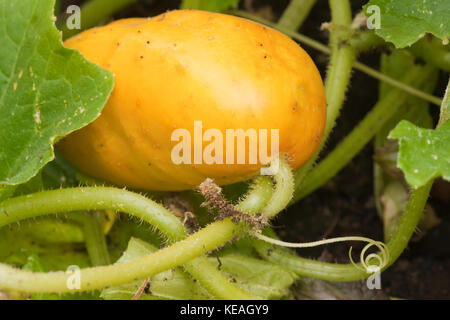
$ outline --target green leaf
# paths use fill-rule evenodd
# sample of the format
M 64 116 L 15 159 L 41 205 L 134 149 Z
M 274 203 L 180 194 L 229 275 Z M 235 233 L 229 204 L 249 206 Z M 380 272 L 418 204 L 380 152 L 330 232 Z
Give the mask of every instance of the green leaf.
M 239 0 L 183 0 L 181 5 L 181 9 L 193 9 L 209 11 L 216 12 L 220 12 L 225 11 L 231 8 L 235 8 L 239 5 Z
M 396 47 L 401 48 L 409 46 L 417 41 L 427 33 L 430 33 L 440 38 L 447 43 L 450 35 L 450 1 L 446 0 L 371 0 L 364 8 L 366 16 L 370 17 L 376 13 L 376 11 L 368 11 L 369 7 L 373 5 L 380 7 L 380 20 L 381 26 L 374 31 L 384 39 L 393 43 Z
M 78 51 L 64 48 L 61 42 L 61 36 L 54 25 L 53 8 L 54 0 L 0 0 L 0 115 L 0 184 L 13 185 L 24 183 L 33 177 L 43 166 L 54 158 L 53 145 L 58 139 L 88 124 L 98 117 L 113 87 L 113 78 L 111 73 L 84 59 Z
M 419 187 L 425 185 L 430 179 L 442 176 L 445 180 L 450 180 L 450 120 L 436 130 L 428 129 L 424 129 L 416 126 L 410 122 L 404 120 L 399 123 L 390 134 L 389 137 L 399 140 L 399 154 L 397 164 L 400 169 L 404 172 L 405 178 L 409 184 L 415 187 Z

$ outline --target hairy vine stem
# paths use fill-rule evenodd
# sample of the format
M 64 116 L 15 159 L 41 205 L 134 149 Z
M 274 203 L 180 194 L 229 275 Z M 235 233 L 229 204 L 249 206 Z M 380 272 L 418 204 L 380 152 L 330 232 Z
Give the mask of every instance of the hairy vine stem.
M 80 270 L 80 287 L 75 289 L 67 286 L 68 275 L 63 272 L 36 273 L 20 270 L 4 264 L 0 264 L 0 288 L 30 292 L 61 292 L 88 291 L 102 288 L 106 286 L 123 284 L 139 279 L 143 279 L 166 270 L 182 265 L 219 247 L 238 236 L 245 234 L 246 228 L 243 223 L 235 224 L 228 218 L 211 224 L 183 240 L 180 238 L 187 236 L 184 227 L 178 219 L 168 211 L 152 201 L 141 196 L 124 190 L 109 188 L 95 187 L 97 188 L 75 188 L 41 192 L 36 194 L 7 200 L 0 204 L 0 226 L 27 218 L 58 212 L 65 212 L 77 210 L 119 210 L 133 215 L 148 222 L 167 235 L 168 239 L 178 242 L 157 252 L 136 260 L 122 264 L 95 267 Z M 241 204 L 240 209 L 252 211 L 259 208 L 247 208 L 246 206 L 265 204 L 269 201 L 279 202 L 274 208 L 284 208 L 288 203 L 290 196 L 284 197 L 277 194 L 285 188 L 277 188 L 271 198 L 270 186 L 267 182 L 267 178 L 260 178 L 257 185 L 253 187 L 249 196 Z M 290 167 L 283 158 L 280 162 L 280 170 L 273 176 L 277 182 L 287 181 L 283 174 L 293 175 L 291 171 L 282 169 Z M 206 280 L 205 275 L 197 274 L 201 278 Z M 193 272 L 201 270 L 197 268 Z
M 294 191 L 294 178 L 292 174 L 291 169 L 287 164 L 287 155 L 282 155 L 277 159 L 274 160 L 277 162 L 278 171 L 275 176 L 277 182 L 274 189 L 272 196 L 265 207 L 263 208 L 261 212 L 265 217 L 269 219 L 274 217 L 281 211 L 287 207 L 292 198 Z
M 361 52 L 369 50 L 378 47 L 387 45 L 387 44 L 382 38 L 377 36 L 372 30 L 366 30 L 358 33 L 349 39 L 350 44 L 358 51 L 356 52 Z
M 184 227 L 180 221 L 169 211 L 155 202 L 140 195 L 129 191 L 108 187 L 82 187 L 45 191 L 9 199 L 0 203 L 0 227 L 12 223 L 25 219 L 49 214 L 87 210 L 109 210 L 120 211 L 128 213 L 151 224 L 151 225 L 164 232 L 169 241 L 178 241 L 183 239 L 186 235 Z
M 341 28 L 337 28 L 330 31 L 330 44 L 331 50 L 330 61 L 325 82 L 325 91 L 327 102 L 327 114 L 326 125 L 323 139 L 318 151 L 315 154 L 306 164 L 295 172 L 295 188 L 294 199 L 299 191 L 307 174 L 308 174 L 316 161 L 334 125 L 344 101 L 347 88 L 349 84 L 352 68 L 356 56 L 356 52 L 353 47 L 345 43 L 347 33 L 343 32 Z M 339 1 L 329 0 L 332 17 L 332 23 L 337 25 L 350 26 L 352 19 L 350 4 L 348 0 Z

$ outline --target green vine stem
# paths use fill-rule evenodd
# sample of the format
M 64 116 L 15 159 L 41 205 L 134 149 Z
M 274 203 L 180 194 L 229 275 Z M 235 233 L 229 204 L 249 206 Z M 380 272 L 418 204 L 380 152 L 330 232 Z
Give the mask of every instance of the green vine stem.
M 355 69 L 365 73 L 370 76 L 380 81 L 382 81 L 407 92 L 412 95 L 439 106 L 441 103 L 441 99 L 403 83 L 391 77 L 361 63 L 356 60 L 353 65 Z M 303 35 L 288 29 L 282 28 L 275 24 L 242 11 L 236 10 L 230 12 L 236 15 L 250 19 L 266 25 L 280 31 L 294 39 L 311 47 L 326 54 L 330 54 L 331 52 L 330 48 L 315 40 Z
M 304 180 L 301 188 L 294 198 L 294 202 L 300 200 L 324 184 L 343 168 L 376 134 L 390 118 L 397 114 L 406 112 L 406 102 L 408 95 L 404 92 L 398 89 L 391 89 L 389 93 L 383 99 L 379 100 L 375 106 L 341 143 L 306 176 Z M 420 85 L 425 83 L 433 74 L 435 70 L 430 66 L 418 67 L 418 66 L 409 70 L 402 79 L 402 82 L 414 85 Z
M 73 188 L 45 191 L 18 197 L 8 199 L 0 203 L 0 227 L 12 223 L 25 219 L 49 214 L 88 210 L 111 210 L 125 212 L 145 221 L 165 233 L 169 241 L 177 241 L 181 240 L 186 236 L 186 232 L 182 223 L 172 213 L 155 202 L 138 194 L 124 190 L 107 187 L 84 187 L 80 188 Z
M 398 225 L 390 240 L 387 245 L 391 256 L 391 260 L 388 265 L 392 265 L 395 262 L 407 246 L 407 245 L 417 226 L 421 217 L 427 201 L 433 183 L 433 179 L 425 185 L 412 191 L 411 195 L 407 203 L 406 208 Z
M 236 209 L 249 214 L 255 214 L 260 212 L 267 204 L 272 197 L 273 193 L 273 184 L 270 178 L 266 176 L 262 176 L 255 178 L 254 182 L 251 187 L 247 195 L 236 205 Z
M 355 61 L 356 52 L 351 46 L 341 44 L 347 38 L 347 34 L 338 28 L 330 32 L 330 44 L 331 52 L 328 72 L 325 81 L 325 91 L 328 105 L 327 110 L 327 118 L 324 139 L 325 142 L 334 126 L 335 121 L 338 116 L 341 107 L 345 98 L 345 94 L 349 83 L 353 62 Z M 351 10 L 349 1 L 345 0 L 338 1 L 334 0 L 330 0 L 329 2 L 333 24 L 347 26 L 351 24 L 352 20 Z
M 63 38 L 66 39 L 78 33 L 83 30 L 90 28 L 99 24 L 108 19 L 115 13 L 119 11 L 129 5 L 138 1 L 138 0 L 91 0 L 82 5 L 81 10 L 80 16 L 80 20 L 81 30 L 75 29 L 68 29 L 65 19 L 61 27 L 63 34 Z
M 369 50 L 377 47 L 389 45 L 382 38 L 378 36 L 371 30 L 367 30 L 359 32 L 349 39 L 349 41 L 350 45 L 354 47 L 357 52 L 361 52 Z
M 95 266 L 107 265 L 111 263 L 109 254 L 103 229 L 101 222 L 101 212 L 81 212 L 77 213 L 70 214 L 70 219 L 75 221 L 79 223 L 83 231 L 86 245 L 86 248 L 91 261 L 92 265 Z
M 310 277 L 324 280 L 344 282 L 345 281 L 354 281 L 366 278 L 370 275 L 351 264 L 339 264 L 322 262 L 315 260 L 300 257 L 290 250 L 285 250 L 270 244 L 261 240 L 254 240 L 253 245 L 260 256 L 266 260 L 281 266 L 301 276 Z
M 118 206 L 124 211 L 155 225 L 155 221 L 161 220 L 158 227 L 165 235 L 172 233 L 170 224 L 175 223 L 180 237 L 172 235 L 170 239 L 174 240 L 185 236 L 185 230 L 181 223 L 168 211 L 152 201 L 139 195 L 127 191 L 110 188 L 92 188 L 65 189 L 54 191 L 52 200 L 56 203 L 70 205 L 57 208 L 47 208 L 38 212 L 31 212 L 27 217 L 63 211 L 71 211 L 80 203 L 70 204 L 70 200 L 76 202 L 80 201 L 89 209 L 103 209 L 110 206 L 107 195 L 119 202 Z M 218 299 L 254 299 L 259 298 L 247 293 L 234 285 L 204 257 L 200 257 L 190 262 L 186 263 L 185 268 L 195 279 Z M 78 214 L 70 214 L 70 218 L 82 223 L 83 228 L 86 232 L 87 245 L 89 254 L 93 261 L 93 265 L 107 265 L 107 254 L 99 247 L 102 242 L 98 243 L 99 237 L 98 231 L 90 217 Z M 254 209 L 258 211 L 265 205 L 271 193 L 272 187 L 268 182 L 268 178 L 257 180 L 250 194 L 246 199 L 254 205 Z M 16 222 L 20 218 L 26 218 L 21 214 L 24 208 L 18 208 L 13 205 L 18 201 L 0 205 L 0 212 L 5 213 L 4 217 L 16 216 Z M 40 208 L 41 198 L 34 195 L 22 197 L 22 201 L 28 202 L 28 208 Z M 12 222 L 5 219 L 0 219 L 0 224 L 3 225 Z M 151 217 L 150 212 L 165 217 L 163 218 Z M 101 195 L 101 201 L 92 201 L 92 198 Z M 81 196 L 72 196 L 78 191 Z M 118 208 L 114 205 L 110 208 Z M 73 192 L 62 192 L 69 190 Z
M 229 279 L 222 274 L 214 265 L 210 263 L 206 257 L 199 257 L 183 265 L 184 269 L 195 279 L 209 292 L 217 299 L 234 300 L 232 299 L 247 300 L 251 300 L 260 299 L 260 297 L 248 293 L 231 283 Z M 273 186 L 270 178 L 266 177 L 257 177 L 252 184 L 248 193 L 239 204 L 240 210 L 253 214 L 260 212 L 272 195 L 272 190 Z M 84 183 L 90 185 L 100 185 L 102 182 L 81 174 L 77 173 L 77 179 L 81 177 Z
M 40 292 L 55 292 L 59 293 L 96 290 L 109 286 L 119 285 L 152 276 L 161 272 L 180 266 L 197 257 L 204 255 L 222 245 L 242 232 L 244 228 L 242 225 L 235 225 L 229 218 L 210 225 L 185 239 L 142 258 L 131 261 L 127 263 L 82 269 L 79 272 L 80 288 L 72 288 L 66 285 L 71 276 L 64 272 L 34 273 L 18 269 L 4 264 L 0 264 L 0 288 L 33 293 Z
M 118 285 L 139 279 L 143 279 L 166 270 L 182 265 L 213 250 L 238 236 L 243 235 L 248 227 L 243 223 L 235 224 L 229 218 L 213 223 L 187 238 L 148 256 L 127 263 L 89 268 L 80 270 L 80 288 L 69 288 L 66 283 L 69 276 L 63 272 L 35 273 L 17 269 L 0 263 L 0 288 L 29 292 L 60 292 L 89 291 L 102 288 L 109 285 Z M 78 210 L 118 210 L 131 214 L 148 222 L 166 233 L 169 239 L 178 240 L 186 233 L 180 221 L 168 211 L 152 201 L 141 196 L 127 191 L 110 188 L 86 188 L 64 189 L 53 191 L 47 191 L 32 195 L 10 199 L 0 204 L 0 226 L 27 218 L 58 212 Z M 250 197 L 260 198 L 259 204 L 267 204 L 268 185 L 263 178 L 261 185 L 252 189 Z M 292 174 L 289 170 L 279 170 L 274 177 L 276 181 L 284 181 L 290 179 L 280 178 L 281 174 Z M 288 165 L 284 158 L 280 163 L 281 169 Z
M 274 161 L 277 161 L 278 171 L 275 176 L 276 184 L 272 195 L 266 206 L 261 210 L 261 213 L 268 218 L 272 218 L 285 208 L 286 208 L 292 198 L 294 191 L 294 180 L 291 169 L 287 164 L 287 155 L 282 155 Z M 286 163 L 282 166 L 281 162 Z
M 356 51 L 349 45 L 345 43 L 347 33 L 343 32 L 341 28 L 333 28 L 330 32 L 330 45 L 331 51 L 329 67 L 325 82 L 325 91 L 327 102 L 327 114 L 326 125 L 323 139 L 320 148 L 312 158 L 302 167 L 295 172 L 295 190 L 294 199 L 298 198 L 297 194 L 301 187 L 306 176 L 310 171 L 322 149 L 334 125 L 344 101 L 346 92 L 350 79 L 352 68 L 356 55 Z M 349 26 L 352 21 L 351 10 L 349 1 L 345 0 L 341 1 L 329 0 L 332 18 L 332 23 L 335 25 Z
M 60 292 L 89 291 L 102 288 L 109 285 L 118 285 L 151 276 L 166 270 L 180 266 L 197 257 L 204 255 L 237 236 L 246 228 L 241 224 L 236 226 L 229 218 L 214 223 L 187 238 L 148 256 L 123 264 L 104 266 L 84 269 L 80 271 L 81 288 L 70 289 L 66 284 L 68 277 L 64 272 L 40 273 L 33 273 L 17 269 L 0 263 L 0 287 L 7 289 L 29 292 Z
M 286 8 L 278 22 L 278 24 L 281 28 L 285 28 L 291 30 L 298 30 L 306 19 L 317 0 L 291 0 L 287 8 Z

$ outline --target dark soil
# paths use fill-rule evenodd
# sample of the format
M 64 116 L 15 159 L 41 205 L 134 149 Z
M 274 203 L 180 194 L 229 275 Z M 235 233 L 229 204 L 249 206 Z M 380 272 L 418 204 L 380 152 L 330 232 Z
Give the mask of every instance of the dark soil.
M 276 231 L 285 241 L 302 242 L 340 236 L 359 235 L 383 241 L 382 224 L 375 207 L 373 187 L 373 146 L 370 144 L 334 178 L 320 189 L 287 210 L 274 222 Z M 396 263 L 381 275 L 383 292 L 388 296 L 409 299 L 450 299 L 450 233 L 449 186 L 442 182 L 439 187 L 434 189 L 430 202 L 442 222 L 431 230 L 418 242 L 412 242 Z M 333 149 L 340 140 L 358 123 L 377 101 L 378 81 L 360 72 L 354 72 L 347 98 L 340 117 L 323 154 Z M 319 0 L 300 32 L 324 43 L 327 43 L 327 33 L 320 30 L 320 24 L 330 20 L 328 1 Z M 135 16 L 151 16 L 179 6 L 180 1 L 172 0 L 143 0 L 119 13 L 115 18 L 121 18 Z M 242 0 L 241 9 L 249 9 L 267 19 L 277 20 L 288 3 L 288 0 Z M 299 255 L 344 263 L 348 263 L 348 244 L 338 244 L 324 247 L 298 250 Z M 313 58 L 324 77 L 328 60 L 327 56 L 309 48 L 304 47 Z M 360 61 L 377 69 L 380 54 L 378 51 L 358 57 Z M 446 80 L 446 76 L 442 75 L 435 95 L 442 96 Z M 358 12 L 367 1 L 352 0 L 353 13 Z M 352 242 L 356 251 L 363 246 Z M 82 2 L 71 0 L 70 3 Z M 364 296 L 352 295 L 357 298 Z

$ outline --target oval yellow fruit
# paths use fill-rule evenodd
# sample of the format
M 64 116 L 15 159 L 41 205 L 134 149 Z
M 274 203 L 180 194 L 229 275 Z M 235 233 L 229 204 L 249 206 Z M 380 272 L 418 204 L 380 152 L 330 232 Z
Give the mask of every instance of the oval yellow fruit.
M 276 136 L 272 136 L 273 131 L 278 134 L 278 151 L 288 153 L 292 168 L 298 168 L 312 156 L 320 144 L 325 125 L 326 105 L 322 80 L 314 63 L 305 51 L 288 37 L 274 30 L 242 18 L 222 14 L 191 10 L 176 10 L 151 18 L 136 18 L 119 20 L 105 26 L 88 30 L 66 41 L 64 46 L 79 50 L 87 59 L 112 72 L 115 77 L 115 87 L 101 115 L 93 123 L 71 134 L 58 143 L 57 150 L 82 172 L 118 185 L 151 190 L 181 190 L 194 188 L 208 176 L 221 185 L 241 181 L 257 174 L 263 165 L 259 152 L 257 164 L 250 157 L 263 149 L 262 131 L 266 130 L 267 151 L 270 156 L 270 146 L 275 146 Z M 242 149 L 237 142 L 226 147 L 227 130 L 241 129 L 249 135 Z M 257 133 L 257 152 L 250 141 L 252 131 Z M 244 163 L 238 164 L 238 156 L 244 149 L 246 153 Z M 215 163 L 201 157 L 204 153 L 214 156 Z

